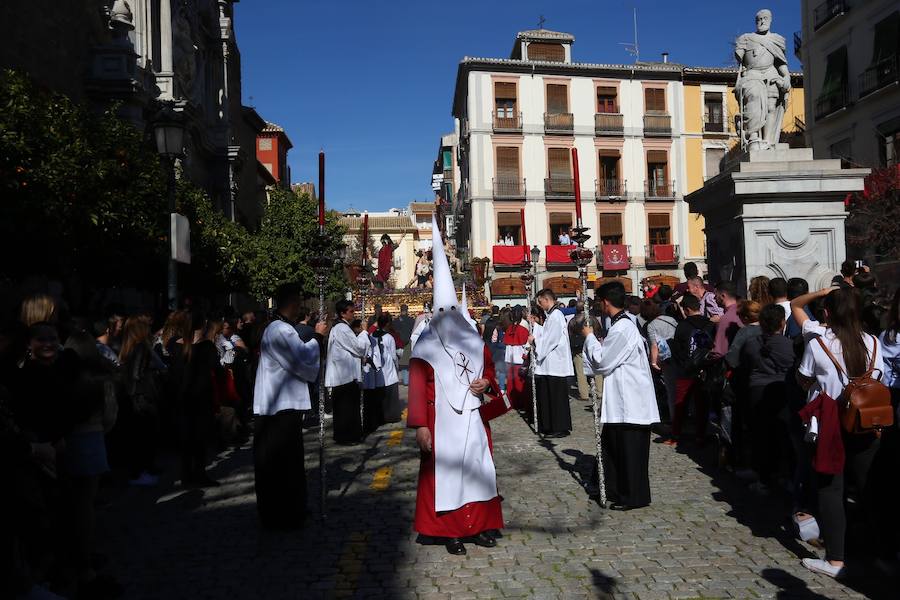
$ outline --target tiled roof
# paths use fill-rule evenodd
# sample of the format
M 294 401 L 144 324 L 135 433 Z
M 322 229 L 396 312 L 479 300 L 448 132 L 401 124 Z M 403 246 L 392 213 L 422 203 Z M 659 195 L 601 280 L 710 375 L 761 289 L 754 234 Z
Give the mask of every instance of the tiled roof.
M 410 212 L 432 212 L 435 208 L 435 204 L 431 202 L 412 202 L 410 205 Z
M 522 31 L 517 34 L 517 39 L 540 40 L 567 41 L 572 42 L 576 39 L 572 34 L 542 29 L 530 30 Z
M 396 231 L 401 232 L 411 232 L 417 230 L 409 216 L 369 216 L 369 231 L 388 232 Z M 363 222 L 363 216 L 346 216 L 341 218 L 339 222 L 343 226 L 349 231 L 353 232 L 358 231 L 362 228 Z
M 266 124 L 262 131 L 267 132 L 279 132 L 284 133 L 285 131 L 280 125 L 270 122 L 266 122 Z
M 600 63 L 564 63 L 545 61 L 536 61 L 513 59 L 476 57 L 465 56 L 461 62 L 461 66 L 469 64 L 490 64 L 502 66 L 515 66 L 544 65 L 559 69 L 588 70 L 604 69 L 628 71 L 651 71 L 681 72 L 696 74 L 737 74 L 737 68 L 705 67 L 689 67 L 677 63 L 649 62 L 642 62 L 630 64 Z M 802 72 L 790 72 L 793 77 L 802 76 Z

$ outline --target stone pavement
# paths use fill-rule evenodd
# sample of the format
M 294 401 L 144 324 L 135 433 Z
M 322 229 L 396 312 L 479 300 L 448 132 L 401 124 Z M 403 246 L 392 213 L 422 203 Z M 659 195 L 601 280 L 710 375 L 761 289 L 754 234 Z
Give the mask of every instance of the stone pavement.
M 100 513 L 99 548 L 110 556 L 111 570 L 126 586 L 128 598 L 205 599 L 415 598 L 419 599 L 532 598 L 836 598 L 883 597 L 885 582 L 865 578 L 850 581 L 851 588 L 802 569 L 799 556 L 812 556 L 811 549 L 794 541 L 782 528 L 787 509 L 778 500 L 760 500 L 727 474 L 697 464 L 697 459 L 657 443 L 651 446 L 652 507 L 624 513 L 603 510 L 588 498 L 581 483 L 591 471 L 594 447 L 592 418 L 588 405 L 573 400 L 574 435 L 564 439 L 540 441 L 515 412 L 494 421 L 495 456 L 500 488 L 504 498 L 505 536 L 494 550 L 468 545 L 468 556 L 450 557 L 441 546 L 418 545 L 412 527 L 418 459 L 413 432 L 398 425 L 385 426 L 357 447 L 328 447 L 329 487 L 328 517 L 324 524 L 313 518 L 304 530 L 288 534 L 263 533 L 258 529 L 253 489 L 252 455 L 249 445 L 221 454 L 211 472 L 224 483 L 217 489 L 183 491 L 169 481 L 159 489 L 121 490 Z M 317 432 L 306 432 L 311 510 L 318 511 Z

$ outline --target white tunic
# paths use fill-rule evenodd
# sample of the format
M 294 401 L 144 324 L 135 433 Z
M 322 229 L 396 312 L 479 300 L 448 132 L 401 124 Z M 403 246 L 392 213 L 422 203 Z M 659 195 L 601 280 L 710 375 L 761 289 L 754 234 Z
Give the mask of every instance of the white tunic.
M 545 321 L 540 335 L 535 334 L 535 353 L 536 363 L 535 374 L 565 377 L 574 375 L 574 371 L 567 326 L 564 315 L 557 309 L 553 309 Z
M 254 413 L 260 415 L 273 415 L 280 411 L 288 409 L 307 410 L 311 408 L 308 383 L 315 381 L 318 375 L 320 350 L 318 341 L 314 339 L 307 342 L 301 341 L 294 327 L 283 321 L 278 320 L 269 324 L 264 332 L 261 343 L 260 359 L 257 371 L 254 392 Z
M 646 347 L 636 325 L 628 318 L 623 318 L 612 324 L 603 342 L 598 341 L 593 333 L 589 334 L 585 342 L 583 357 L 586 373 L 598 373 L 604 377 L 601 413 L 601 423 L 625 423 L 637 425 L 649 425 L 660 421 Z
M 381 349 L 379 352 L 378 342 L 378 338 L 374 336 L 370 336 L 370 345 L 367 357 L 371 358 L 373 364 L 376 369 L 380 369 L 383 381 L 383 388 L 399 382 L 398 371 L 396 345 L 392 335 L 386 333 L 381 339 Z M 375 379 L 369 372 L 369 376 L 364 376 L 364 386 L 367 390 L 376 387 L 382 387 L 381 385 L 375 385 Z M 366 365 L 365 370 L 372 370 L 371 365 Z
M 325 385 L 330 388 L 361 380 L 361 359 L 365 357 L 369 347 L 368 332 L 362 331 L 357 337 L 346 322 L 341 321 L 332 328 L 329 336 L 326 362 Z

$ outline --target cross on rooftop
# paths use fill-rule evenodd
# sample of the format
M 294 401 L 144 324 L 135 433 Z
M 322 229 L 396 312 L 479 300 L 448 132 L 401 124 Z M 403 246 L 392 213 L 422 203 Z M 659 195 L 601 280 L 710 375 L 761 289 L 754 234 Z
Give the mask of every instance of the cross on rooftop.
M 543 29 L 543 26 L 546 21 L 545 17 L 542 15 L 540 15 L 538 25 L 539 25 L 539 29 Z

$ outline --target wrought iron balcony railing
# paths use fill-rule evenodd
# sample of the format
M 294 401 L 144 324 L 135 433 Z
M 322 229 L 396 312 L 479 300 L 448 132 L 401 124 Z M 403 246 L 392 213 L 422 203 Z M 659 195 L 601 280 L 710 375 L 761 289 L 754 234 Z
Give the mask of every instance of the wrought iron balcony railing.
M 493 130 L 495 133 L 512 132 L 521 132 L 523 119 L 521 113 L 512 116 L 504 115 L 498 115 L 497 113 L 493 113 Z
M 595 134 L 599 136 L 608 135 L 614 135 L 619 136 L 623 135 L 624 130 L 623 121 L 623 115 L 616 113 L 595 113 Z
M 545 133 L 572 134 L 574 129 L 574 115 L 571 113 L 544 113 Z
M 814 29 L 818 29 L 833 19 L 845 13 L 850 9 L 847 0 L 827 0 L 814 9 Z
M 645 195 L 646 199 L 655 200 L 663 199 L 667 200 L 674 199 L 676 194 L 675 182 L 659 182 L 652 180 L 645 184 Z
M 625 195 L 625 185 L 617 179 L 600 179 L 596 181 L 596 198 L 610 198 L 621 197 Z
M 520 199 L 525 197 L 525 179 L 510 177 L 500 177 L 493 180 L 493 195 L 495 199 Z
M 864 71 L 858 78 L 859 84 L 858 88 L 860 98 L 872 93 L 888 85 L 900 81 L 900 69 L 898 69 L 898 55 L 894 54 L 873 64 Z
M 825 117 L 843 108 L 847 107 L 850 103 L 850 94 L 848 86 L 843 87 L 821 95 L 817 98 L 815 106 L 815 117 L 817 120 Z
M 667 114 L 649 114 L 644 116 L 644 136 L 671 136 L 672 131 L 671 126 L 671 116 Z
M 545 179 L 545 199 L 569 199 L 574 198 L 574 181 L 572 177 L 553 177 Z

